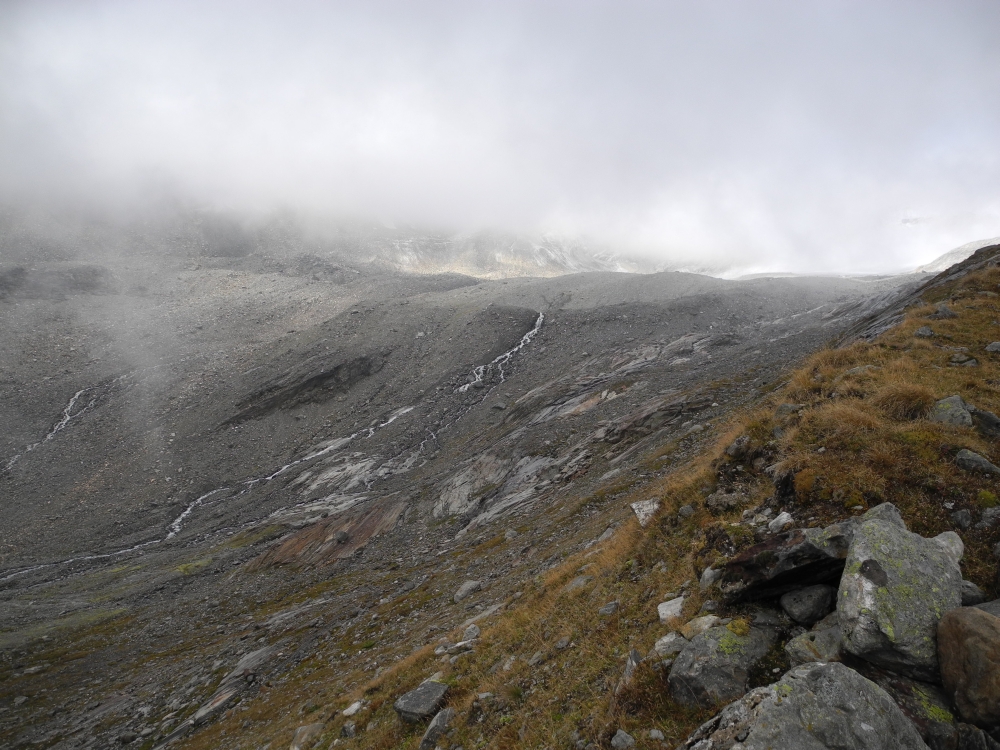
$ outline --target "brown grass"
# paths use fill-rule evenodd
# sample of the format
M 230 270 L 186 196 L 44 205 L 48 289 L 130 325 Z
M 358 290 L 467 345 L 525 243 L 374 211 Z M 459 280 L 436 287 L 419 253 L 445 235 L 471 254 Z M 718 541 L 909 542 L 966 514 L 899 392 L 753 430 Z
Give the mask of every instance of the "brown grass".
M 878 391 L 872 399 L 872 406 L 888 418 L 896 420 L 914 420 L 926 416 L 937 399 L 933 391 L 926 386 L 910 382 L 898 382 L 889 384 Z

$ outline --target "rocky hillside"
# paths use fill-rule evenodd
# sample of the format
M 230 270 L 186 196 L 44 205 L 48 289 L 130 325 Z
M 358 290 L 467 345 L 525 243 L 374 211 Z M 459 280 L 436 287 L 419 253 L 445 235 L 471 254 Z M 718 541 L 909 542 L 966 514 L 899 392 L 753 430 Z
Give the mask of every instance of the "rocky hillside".
M 1000 625 L 996 578 L 1000 519 L 997 495 L 1000 380 L 997 376 L 1000 248 L 990 247 L 910 297 L 905 316 L 883 334 L 816 354 L 772 395 L 737 419 L 716 447 L 649 487 L 615 487 L 616 501 L 629 504 L 636 518 L 603 535 L 505 602 L 505 614 L 488 626 L 457 629 L 391 671 L 348 694 L 318 721 L 297 730 L 360 746 L 488 747 L 879 748 L 995 748 L 1000 702 L 996 681 Z
M 173 241 L 194 229 L 138 229 L 126 263 L 106 248 L 128 240 L 104 227 L 96 250 L 48 236 L 44 255 L 4 265 L 3 460 L 0 554 L 0 742 L 9 747 L 578 747 L 679 746 L 731 700 L 750 738 L 790 685 L 864 684 L 871 700 L 853 708 L 872 729 L 904 737 L 914 715 L 888 683 L 907 679 L 941 699 L 937 732 L 948 741 L 983 724 L 937 684 L 945 658 L 927 647 L 928 634 L 957 602 L 994 594 L 992 547 L 992 415 L 999 411 L 991 351 L 995 280 L 988 249 L 920 290 L 899 289 L 873 299 L 870 286 L 857 280 L 771 279 L 731 282 L 688 274 L 577 274 L 551 279 L 478 280 L 458 275 L 408 275 L 376 266 L 348 267 L 300 247 L 220 253 L 224 237 L 206 245 Z M 840 595 L 853 554 L 860 566 L 851 592 L 864 600 L 869 573 L 890 593 L 888 629 L 910 640 L 885 644 L 883 619 L 848 616 Z M 813 646 L 846 667 L 796 667 Z M 896 557 L 876 558 L 868 527 Z M 919 600 L 925 578 L 941 589 L 939 599 Z M 904 588 L 921 604 L 916 622 L 907 613 Z M 803 359 L 844 334 L 848 343 Z M 920 565 L 895 559 L 914 548 Z

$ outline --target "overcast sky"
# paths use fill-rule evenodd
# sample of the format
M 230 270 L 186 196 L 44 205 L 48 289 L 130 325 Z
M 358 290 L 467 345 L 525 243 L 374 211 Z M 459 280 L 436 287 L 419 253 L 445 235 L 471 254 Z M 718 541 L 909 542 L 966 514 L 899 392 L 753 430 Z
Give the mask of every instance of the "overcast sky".
M 562 2 L 211 2 L 53 2 L 0 2 L 0 188 L 8 197 L 84 197 L 115 202 L 171 190 L 203 204 L 261 211 L 281 205 L 309 212 L 469 230 L 484 227 L 587 236 L 654 255 L 666 262 L 804 271 L 873 271 L 915 266 L 967 241 L 1000 234 L 1000 7 L 996 0 L 821 2 L 816 1 Z

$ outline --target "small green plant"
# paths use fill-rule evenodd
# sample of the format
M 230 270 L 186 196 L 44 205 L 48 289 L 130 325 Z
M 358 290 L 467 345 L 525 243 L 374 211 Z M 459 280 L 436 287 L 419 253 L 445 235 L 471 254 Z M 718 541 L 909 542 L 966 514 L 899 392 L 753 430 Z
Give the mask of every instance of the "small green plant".
M 988 490 L 983 489 L 978 492 L 977 498 L 979 505 L 984 508 L 989 508 L 996 507 L 1000 501 L 995 493 Z

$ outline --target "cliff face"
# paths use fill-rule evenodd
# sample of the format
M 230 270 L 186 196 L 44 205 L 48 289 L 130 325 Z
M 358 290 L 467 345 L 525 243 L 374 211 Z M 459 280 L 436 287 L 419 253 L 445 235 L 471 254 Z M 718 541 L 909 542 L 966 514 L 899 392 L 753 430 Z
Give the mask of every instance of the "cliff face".
M 146 236 L 125 256 L 100 248 L 53 249 L 28 263 L 14 259 L 1 270 L 3 503 L 0 507 L 0 645 L 2 652 L 0 738 L 11 745 L 178 741 L 222 746 L 290 742 L 289 728 L 327 718 L 343 697 L 472 620 L 485 628 L 572 555 L 581 554 L 570 591 L 593 592 L 596 573 L 634 537 L 628 502 L 661 498 L 658 484 L 718 440 L 727 420 L 781 383 L 789 368 L 867 313 L 865 284 L 851 280 L 767 279 L 734 282 L 687 274 L 581 273 L 546 279 L 479 280 L 455 274 L 411 275 L 295 249 L 265 254 L 258 244 L 215 238 L 210 252 L 175 228 Z M 449 669 L 471 657 L 452 640 L 442 656 Z M 615 599 L 574 603 L 566 612 L 591 612 Z

